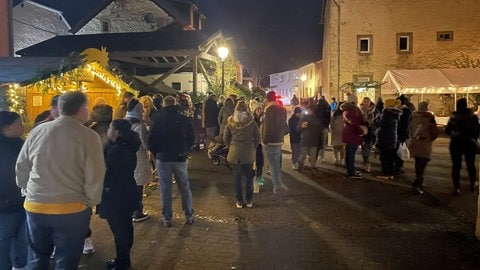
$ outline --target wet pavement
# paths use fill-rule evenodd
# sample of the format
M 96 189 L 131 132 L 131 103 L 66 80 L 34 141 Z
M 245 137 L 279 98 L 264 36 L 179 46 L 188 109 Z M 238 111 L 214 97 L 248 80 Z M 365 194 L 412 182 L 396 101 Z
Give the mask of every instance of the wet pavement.
M 283 164 L 285 192 L 279 196 L 272 194 L 272 186 L 268 176 L 260 193 L 255 195 L 253 208 L 236 209 L 231 172 L 223 165 L 213 166 L 204 153 L 193 153 L 190 161 L 190 181 L 192 189 L 196 219 L 194 225 L 184 225 L 179 191 L 174 187 L 174 211 L 173 228 L 162 227 L 160 222 L 161 201 L 157 184 L 147 188 L 148 196 L 144 198 L 145 210 L 150 213 L 151 218 L 135 225 L 135 241 L 132 250 L 132 269 L 480 269 L 480 242 L 473 237 L 477 192 L 472 193 L 467 189 L 468 183 L 462 182 L 466 191 L 458 197 L 451 195 L 448 149 L 444 151 L 442 144 L 447 141 L 439 140 L 435 158 L 427 168 L 426 193 L 420 196 L 413 193 L 409 187 L 412 179 L 411 160 L 406 165 L 406 174 L 398 177 L 393 181 L 376 180 L 374 172 L 361 180 L 349 180 L 344 178 L 344 168 L 333 166 L 326 162 L 319 165 L 320 169 L 314 176 L 308 171 L 301 173 L 292 170 L 286 144 Z M 106 222 L 94 216 L 91 224 L 96 251 L 94 255 L 82 257 L 81 269 L 105 269 L 104 261 L 115 256 L 113 238 Z M 331 151 L 327 151 L 326 161 L 331 160 Z M 378 170 L 378 159 L 376 159 L 373 170 Z

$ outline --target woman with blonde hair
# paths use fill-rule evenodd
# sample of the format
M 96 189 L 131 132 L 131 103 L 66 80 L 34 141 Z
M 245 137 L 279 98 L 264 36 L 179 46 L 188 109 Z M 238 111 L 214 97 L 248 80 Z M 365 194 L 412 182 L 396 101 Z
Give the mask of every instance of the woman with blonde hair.
M 245 205 L 249 208 L 253 206 L 253 181 L 255 174 L 253 167 L 255 159 L 257 146 L 260 142 L 260 136 L 258 127 L 252 114 L 248 111 L 248 107 L 245 101 L 239 101 L 235 108 L 233 115 L 228 118 L 228 122 L 225 128 L 223 136 L 224 141 L 229 148 L 229 151 L 227 157 L 227 161 L 232 164 L 234 181 L 234 186 L 236 201 L 236 207 L 241 209 Z M 242 181 L 245 177 L 245 197 L 243 197 L 242 186 Z
M 143 119 L 148 127 L 151 126 L 151 125 L 153 121 L 153 116 L 157 109 L 154 104 L 153 102 L 153 98 L 147 95 L 140 97 L 139 101 L 142 103 L 144 111 L 143 112 L 143 116 L 142 114 Z

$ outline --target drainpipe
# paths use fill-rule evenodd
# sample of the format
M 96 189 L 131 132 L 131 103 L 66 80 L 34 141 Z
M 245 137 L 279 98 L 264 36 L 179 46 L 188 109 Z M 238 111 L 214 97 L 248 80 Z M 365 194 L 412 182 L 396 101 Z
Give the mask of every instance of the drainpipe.
M 337 97 L 340 101 L 340 49 L 341 41 L 340 37 L 341 27 L 341 11 L 340 6 L 337 2 L 336 0 L 332 0 L 332 2 L 336 5 L 338 13 L 337 26 L 338 31 L 337 36 Z
M 13 56 L 13 39 L 12 18 L 12 0 L 0 0 L 0 56 L 3 57 Z

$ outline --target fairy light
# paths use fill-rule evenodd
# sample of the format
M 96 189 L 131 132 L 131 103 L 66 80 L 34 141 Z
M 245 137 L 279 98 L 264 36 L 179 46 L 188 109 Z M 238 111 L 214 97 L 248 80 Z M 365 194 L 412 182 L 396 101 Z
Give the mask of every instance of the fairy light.
M 14 83 L 15 84 L 9 84 L 7 92 L 9 107 L 9 111 L 16 112 L 22 115 L 25 113 L 25 107 L 24 96 L 19 94 L 19 90 L 20 86 L 19 85 Z

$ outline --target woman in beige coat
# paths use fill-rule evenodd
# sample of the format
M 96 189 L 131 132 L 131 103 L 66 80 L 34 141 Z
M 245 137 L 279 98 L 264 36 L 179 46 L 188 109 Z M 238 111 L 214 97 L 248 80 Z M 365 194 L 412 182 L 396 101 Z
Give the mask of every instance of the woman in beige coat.
M 256 148 L 260 141 L 260 137 L 259 130 L 252 114 L 248 112 L 248 105 L 243 101 L 239 101 L 235 108 L 234 114 L 228 118 L 228 122 L 225 128 L 223 136 L 224 141 L 229 148 L 227 160 L 232 166 L 234 181 L 234 185 L 236 197 L 236 208 L 243 208 L 244 202 L 248 208 L 253 206 L 253 180 L 255 173 L 253 166 L 256 154 Z M 244 200 L 242 189 L 242 179 L 245 178 L 246 184 L 245 191 L 246 195 Z

